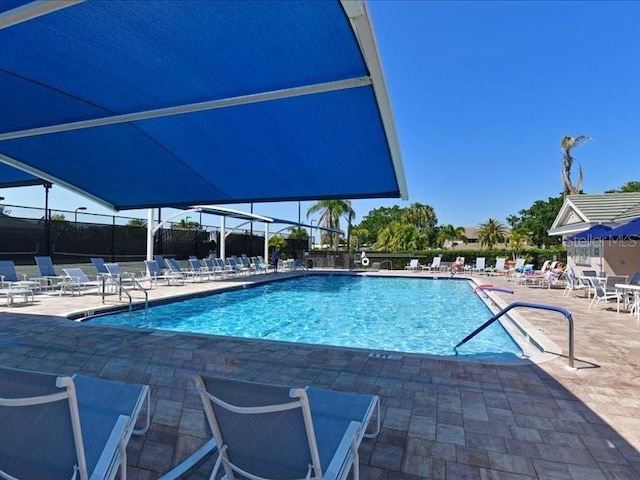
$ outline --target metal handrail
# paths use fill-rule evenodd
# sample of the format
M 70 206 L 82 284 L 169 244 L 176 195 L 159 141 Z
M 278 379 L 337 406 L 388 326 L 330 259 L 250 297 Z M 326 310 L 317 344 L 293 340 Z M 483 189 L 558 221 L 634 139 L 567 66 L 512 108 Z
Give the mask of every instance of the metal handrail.
M 456 349 L 468 341 L 486 328 L 510 310 L 517 307 L 531 308 L 558 312 L 565 316 L 568 322 L 569 330 L 569 367 L 575 370 L 574 363 L 574 338 L 573 319 L 571 313 L 564 308 L 551 305 L 540 304 L 525 302 L 513 302 L 493 316 L 461 341 L 453 348 L 457 356 L 458 353 Z
M 129 291 L 124 287 L 122 281 L 123 277 L 119 275 L 117 284 L 118 286 L 119 300 L 121 300 L 123 291 L 127 295 L 129 302 L 129 312 L 133 311 L 132 310 L 132 304 L 133 298 Z M 148 308 L 148 294 L 147 289 L 142 286 L 138 279 L 133 276 L 127 276 L 127 279 L 129 279 L 144 293 L 145 297 L 145 310 L 149 309 Z M 106 285 L 106 277 L 103 276 L 103 290 L 102 299 L 104 304 L 104 293 Z

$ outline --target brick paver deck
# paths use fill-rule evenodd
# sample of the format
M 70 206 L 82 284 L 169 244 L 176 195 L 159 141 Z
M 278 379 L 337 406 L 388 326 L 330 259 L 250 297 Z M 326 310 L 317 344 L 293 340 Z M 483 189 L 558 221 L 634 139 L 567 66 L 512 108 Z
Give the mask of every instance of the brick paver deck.
M 361 478 L 366 479 L 640 479 L 640 325 L 630 314 L 615 312 L 615 305 L 588 311 L 588 299 L 562 296 L 562 290 L 514 285 L 503 278 L 480 277 L 480 282 L 512 288 L 516 294 L 497 293 L 501 299 L 539 302 L 568 308 L 575 320 L 575 351 L 577 371 L 567 369 L 567 323 L 561 315 L 531 309 L 522 312 L 529 322 L 563 349 L 563 354 L 543 363 L 517 366 L 484 364 L 422 355 L 403 355 L 401 361 L 369 358 L 369 351 L 222 338 L 198 335 L 157 333 L 140 330 L 128 330 L 73 322 L 59 316 L 78 310 L 92 310 L 102 306 L 98 295 L 51 297 L 37 294 L 34 305 L 0 306 L 0 364 L 36 370 L 93 375 L 116 380 L 149 384 L 152 390 L 152 425 L 145 437 L 133 437 L 128 447 L 129 479 L 155 479 L 198 448 L 208 436 L 205 419 L 190 379 L 195 372 L 209 372 L 252 380 L 301 386 L 308 385 L 381 395 L 384 428 L 378 438 L 361 443 Z M 153 289 L 152 298 L 221 287 L 235 282 L 214 282 Z M 189 477 L 195 479 L 206 478 L 211 459 Z

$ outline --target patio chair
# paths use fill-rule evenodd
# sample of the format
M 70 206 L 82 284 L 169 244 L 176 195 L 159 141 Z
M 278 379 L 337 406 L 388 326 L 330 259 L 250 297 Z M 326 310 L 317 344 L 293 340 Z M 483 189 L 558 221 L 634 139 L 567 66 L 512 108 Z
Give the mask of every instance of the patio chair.
M 597 308 L 599 302 L 614 299 L 616 300 L 619 308 L 619 304 L 623 294 L 615 289 L 611 289 L 607 286 L 609 282 L 608 279 L 603 279 L 596 277 L 587 277 L 588 280 L 594 293 L 593 298 L 588 308 L 590 309 Z M 624 283 L 627 277 L 613 276 L 611 277 L 616 277 L 616 281 L 610 285 L 617 283 Z
M 152 278 L 148 275 L 144 277 L 136 277 L 132 273 L 123 271 L 121 267 L 118 263 L 104 263 L 105 267 L 111 280 L 113 280 L 113 283 L 123 288 L 127 287 L 144 289 L 141 282 L 149 282 L 150 287 L 152 287 Z
M 208 422 L 220 451 L 211 478 L 215 478 L 221 467 L 229 480 L 235 479 L 237 474 L 250 478 L 345 479 L 352 468 L 354 480 L 359 479 L 359 463 L 358 448 L 364 436 L 376 436 L 379 431 L 379 400 L 377 396 L 341 392 L 309 387 L 302 389 L 196 375 L 195 382 Z M 374 412 L 378 414 L 378 422 L 374 432 L 364 433 Z
M 53 262 L 50 256 L 35 256 L 35 261 L 38 268 L 40 276 L 38 277 L 31 278 L 31 280 L 40 282 L 40 286 L 54 287 L 56 282 L 62 281 L 65 277 L 57 273 L 53 264 Z
M 165 280 L 167 285 L 174 285 L 178 282 L 184 286 L 185 276 L 180 273 L 163 273 L 156 260 L 145 260 L 144 262 L 145 264 L 147 275 L 150 279 L 150 281 L 157 284 L 157 280 Z
M 475 266 L 471 267 L 471 273 L 479 273 L 483 272 L 486 267 L 486 257 L 477 257 L 476 260 Z
M 66 277 L 60 284 L 60 295 L 68 291 L 72 294 L 76 290 L 81 294 L 83 289 L 87 289 L 96 288 L 100 294 L 105 290 L 107 286 L 113 285 L 113 281 L 105 276 L 103 278 L 91 281 L 81 268 L 75 267 L 73 268 L 62 269 Z
M 0 367 L 0 451 L 0 477 L 26 480 L 113 479 L 119 470 L 121 479 L 126 479 L 126 448 L 131 435 L 145 433 L 149 423 L 149 386 L 129 384 L 76 375 L 72 377 Z M 136 421 L 145 404 L 147 408 L 146 423 L 136 430 Z
M 506 258 L 500 257 L 498 257 L 494 266 L 485 268 L 484 272 L 489 275 L 500 275 L 504 273 L 505 273 L 505 266 Z
M 575 272 L 572 267 L 567 267 L 566 272 L 566 278 L 567 282 L 565 290 L 563 293 L 563 296 L 569 297 L 572 292 L 581 290 L 585 291 L 585 296 L 590 295 L 591 287 L 590 283 L 575 275 Z
M 4 288 L 28 290 L 38 290 L 40 287 L 40 282 L 33 280 L 27 280 L 25 275 L 23 275 L 23 280 L 19 280 L 13 260 L 2 260 L 0 263 L 0 288 L 4 289 Z
M 98 274 L 101 274 L 108 275 L 108 271 L 105 266 L 105 262 L 103 258 L 101 257 L 92 257 L 94 258 L 90 258 L 90 260 L 96 269 Z
M 419 259 L 411 259 L 409 263 L 405 266 L 405 270 L 416 271 L 417 271 L 419 264 Z
M 205 278 L 210 279 L 211 274 L 208 269 L 202 267 L 199 260 L 195 258 L 190 257 L 188 260 L 189 266 L 189 273 L 196 275 L 196 274 L 200 276 L 200 278 Z
M 202 279 L 202 272 L 187 271 L 183 271 L 180 267 L 175 259 L 171 258 L 164 259 L 170 273 L 174 275 L 179 274 L 184 276 L 182 277 L 190 277 L 194 283 L 198 279 Z
M 422 270 L 429 270 L 427 271 L 435 270 L 439 270 L 441 265 L 441 261 L 442 257 L 438 256 L 433 258 L 432 263 L 429 265 L 424 265 L 422 266 Z

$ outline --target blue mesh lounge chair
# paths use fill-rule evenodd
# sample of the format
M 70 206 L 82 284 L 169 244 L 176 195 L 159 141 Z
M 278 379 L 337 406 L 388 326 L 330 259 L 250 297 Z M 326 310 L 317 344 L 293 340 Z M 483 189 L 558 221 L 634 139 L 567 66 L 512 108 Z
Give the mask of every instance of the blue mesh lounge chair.
M 83 290 L 95 288 L 101 293 L 107 285 L 112 285 L 112 280 L 106 278 L 106 276 L 101 279 L 91 281 L 81 268 L 74 267 L 74 268 L 63 269 L 66 279 L 61 282 L 60 294 L 69 291 L 73 294 L 73 291 L 77 290 L 80 295 Z
M 98 274 L 108 274 L 108 272 L 105 266 L 105 262 L 103 258 L 99 257 L 92 257 L 94 258 L 89 258 L 96 269 Z
M 164 280 L 167 285 L 175 285 L 178 283 L 184 285 L 185 276 L 180 273 L 164 273 L 156 260 L 149 261 L 145 260 L 145 267 L 146 265 L 147 274 L 153 283 L 157 283 L 158 280 Z
M 220 451 L 211 478 L 215 478 L 222 467 L 227 479 L 235 479 L 237 474 L 251 478 L 306 478 L 345 479 L 352 469 L 354 480 L 359 479 L 359 465 L 358 448 L 363 438 L 377 435 L 379 431 L 379 400 L 378 396 L 339 392 L 318 388 L 293 388 L 212 377 L 196 376 L 195 383 L 209 424 Z M 373 432 L 367 434 L 366 429 L 375 411 L 378 421 Z
M 46 286 L 52 286 L 56 283 L 64 279 L 64 276 L 57 273 L 53 264 L 53 262 L 50 256 L 35 256 L 35 261 L 39 269 L 40 277 L 36 277 L 32 279 L 39 281 Z
M 19 280 L 13 260 L 2 260 L 0 263 L 0 288 L 4 288 L 7 287 L 12 289 L 19 288 L 17 289 L 35 290 L 39 289 L 40 283 L 35 280 L 28 280 L 24 277 L 23 280 Z
M 148 428 L 149 412 L 149 386 L 128 384 L 81 376 L 69 377 L 0 367 L 0 451 L 0 476 L 4 478 L 17 478 L 24 480 L 114 479 L 119 469 L 121 478 L 126 478 L 126 448 L 131 434 L 144 434 Z M 136 422 L 141 411 L 146 404 L 147 408 L 146 421 L 136 431 Z
M 196 272 L 188 270 L 184 271 L 180 268 L 176 260 L 172 258 L 166 258 L 165 262 L 171 274 L 180 274 L 186 277 L 191 277 L 194 283 L 197 279 L 202 279 L 203 277 L 202 272 Z

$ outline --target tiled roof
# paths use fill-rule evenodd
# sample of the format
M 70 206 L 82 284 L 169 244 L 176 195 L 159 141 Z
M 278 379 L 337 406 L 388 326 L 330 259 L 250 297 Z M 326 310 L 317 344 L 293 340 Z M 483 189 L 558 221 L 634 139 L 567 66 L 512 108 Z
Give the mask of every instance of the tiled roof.
M 592 223 L 602 223 L 617 222 L 617 219 L 624 218 L 634 218 L 634 216 L 630 216 L 630 212 L 637 212 L 636 216 L 640 216 L 640 193 L 636 192 L 632 193 L 616 193 L 593 195 L 570 195 L 566 197 L 566 201 L 571 203 L 574 208 L 587 218 Z

